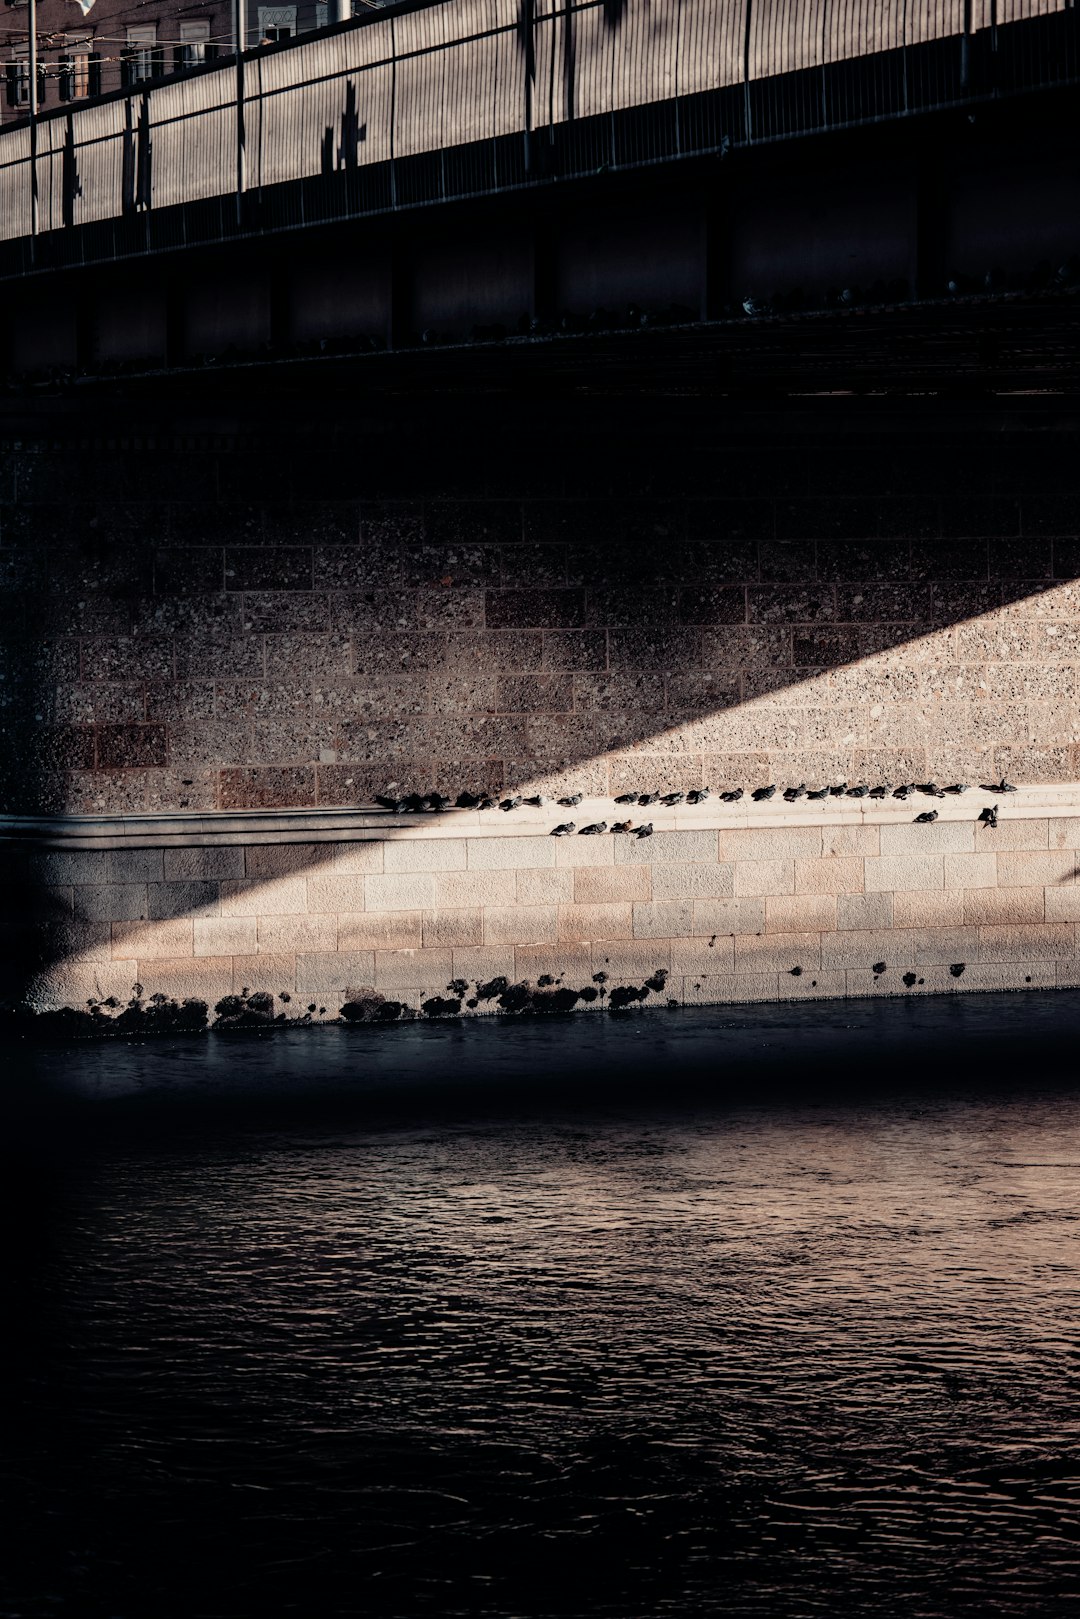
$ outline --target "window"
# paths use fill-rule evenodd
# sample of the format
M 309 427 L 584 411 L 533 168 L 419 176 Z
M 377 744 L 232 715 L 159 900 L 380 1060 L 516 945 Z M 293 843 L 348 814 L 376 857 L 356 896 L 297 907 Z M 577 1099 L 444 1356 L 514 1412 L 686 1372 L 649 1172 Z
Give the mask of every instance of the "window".
M 29 107 L 30 97 L 30 81 L 28 61 L 24 58 L 6 65 L 7 91 L 7 98 L 8 105 L 19 108 Z
M 90 52 L 88 40 L 68 39 L 68 52 L 61 56 L 58 88 L 60 101 L 69 101 L 100 93 L 100 67 L 98 54 Z
M 122 84 L 127 85 L 157 76 L 164 71 L 163 53 L 158 50 L 156 43 L 156 24 L 129 27 L 127 31 L 127 46 L 122 55 Z
M 297 6 L 279 6 L 275 7 L 259 6 L 258 11 L 259 43 L 273 43 L 293 37 L 296 32 Z
M 207 58 L 207 49 L 210 27 L 209 20 L 180 22 L 180 43 L 175 50 L 175 65 L 177 70 L 201 65 Z

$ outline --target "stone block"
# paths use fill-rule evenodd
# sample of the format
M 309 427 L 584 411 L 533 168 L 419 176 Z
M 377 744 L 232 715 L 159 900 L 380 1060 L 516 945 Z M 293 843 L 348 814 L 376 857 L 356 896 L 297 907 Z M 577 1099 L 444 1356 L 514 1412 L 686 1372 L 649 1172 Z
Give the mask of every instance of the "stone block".
M 529 906 L 516 906 L 509 907 L 486 907 L 484 911 L 484 946 L 510 945 L 554 942 L 558 937 L 558 908 L 554 906 Z
M 616 864 L 628 864 L 673 862 L 686 863 L 711 863 L 717 860 L 717 835 L 716 830 L 659 830 L 650 838 L 623 837 L 611 839 Z M 641 822 L 648 821 L 648 810 L 637 812 Z
M 558 867 L 571 869 L 611 866 L 615 864 L 615 846 L 623 840 L 617 837 L 580 839 L 575 836 L 551 840 L 555 847 L 555 862 Z M 572 811 L 565 811 L 565 815 L 573 815 Z M 642 840 L 647 843 L 654 840 Z
M 195 956 L 223 957 L 237 955 L 254 955 L 257 949 L 257 920 L 253 918 L 232 918 L 207 917 L 193 919 L 193 946 Z
M 306 873 L 329 866 L 333 859 L 333 846 L 321 843 L 281 843 L 249 846 L 245 851 L 245 875 L 250 878 L 262 880 L 276 879 L 298 873 Z
M 849 996 L 875 998 L 911 997 L 953 991 L 958 987 L 958 981 L 952 978 L 946 965 L 931 965 L 920 968 L 910 967 L 907 972 L 891 971 L 878 975 L 864 969 L 853 969 L 846 972 L 847 992 Z
M 652 872 L 648 866 L 621 865 L 579 867 L 573 873 L 573 899 L 577 905 L 612 904 L 624 902 L 644 902 L 653 898 Z M 658 869 L 665 873 L 678 868 L 662 867 Z
M 782 934 L 817 933 L 835 930 L 837 925 L 836 897 L 831 894 L 804 894 L 800 895 L 770 896 L 766 898 L 766 934 Z
M 591 947 L 593 973 L 605 972 L 608 978 L 607 989 L 617 984 L 640 984 L 659 970 L 670 970 L 671 960 L 670 944 L 665 940 L 629 940 L 625 941 L 594 941 Z
M 859 894 L 841 895 L 837 897 L 837 930 L 844 932 L 867 931 L 886 931 L 894 925 L 894 901 L 892 893 L 878 892 L 871 894 Z
M 977 927 L 916 929 L 912 931 L 915 963 L 922 969 L 928 965 L 966 962 L 978 959 L 980 948 L 979 931 Z
M 291 916 L 276 915 L 257 918 L 257 954 L 276 953 L 329 951 L 338 949 L 338 919 L 336 915 L 314 915 L 304 913 Z
M 694 900 L 694 934 L 703 937 L 732 935 L 742 933 L 765 932 L 765 898 L 761 896 L 710 900 Z
M 450 910 L 489 906 L 510 906 L 516 902 L 518 870 L 474 870 L 435 875 L 435 908 Z
M 729 830 L 721 829 L 719 833 L 719 855 L 722 860 L 791 861 L 797 859 L 808 860 L 820 858 L 822 850 L 822 828 L 815 826 L 795 826 L 790 827 L 764 827 Z
M 734 946 L 735 972 L 759 973 L 766 972 L 787 973 L 798 965 L 805 971 L 822 967 L 822 939 L 816 931 L 759 935 L 736 935 Z
M 452 953 L 450 949 L 416 950 L 375 951 L 375 987 L 382 992 L 414 989 L 434 994 L 445 993 L 446 986 L 454 978 Z
M 434 876 L 431 872 L 382 874 L 364 876 L 365 896 L 365 908 L 379 912 L 435 909 L 435 893 Z
M 150 922 L 114 921 L 112 925 L 112 951 L 114 959 L 135 957 L 139 960 L 177 958 L 193 955 L 193 923 L 190 918 Z
M 467 843 L 467 858 L 469 871 L 496 870 L 514 870 L 533 867 L 538 868 L 554 866 L 556 862 L 556 850 L 559 842 L 570 843 L 571 839 L 557 840 L 548 836 L 507 835 L 499 837 L 482 837 L 469 839 Z M 601 843 L 601 839 L 587 840 L 589 843 Z
M 291 994 L 295 991 L 296 971 L 296 957 L 291 953 L 272 954 L 267 952 L 248 956 L 236 956 L 232 958 L 233 977 L 232 984 L 234 993 L 262 991 L 277 996 L 284 992 Z
M 137 883 L 77 885 L 72 890 L 73 912 L 76 919 L 103 922 L 145 920 L 148 916 L 148 901 L 146 885 Z
M 696 899 L 704 900 L 730 898 L 734 895 L 735 866 L 733 862 L 719 862 L 715 860 L 701 864 L 675 863 L 658 865 L 653 871 L 652 896 L 655 900 Z M 631 870 L 636 868 L 617 868 Z
M 210 916 L 219 913 L 219 884 L 212 880 L 201 881 L 153 882 L 147 885 L 148 916 L 153 919 L 164 919 L 200 915 Z
M 920 927 L 952 927 L 964 925 L 963 891 L 938 890 L 902 892 L 891 895 L 894 926 L 899 928 Z
M 911 929 L 896 928 L 878 933 L 872 930 L 863 930 L 823 935 L 821 965 L 825 968 L 848 969 L 871 969 L 879 962 L 885 963 L 886 971 L 902 970 L 911 967 L 914 961 L 914 937 Z
M 1002 887 L 1025 887 L 1044 886 L 1048 888 L 1072 885 L 1074 881 L 1078 862 L 1074 852 L 1067 849 L 1043 852 L 1012 852 L 999 854 L 997 858 L 998 884 Z
M 123 1005 L 131 998 L 139 964 L 133 960 L 117 961 L 57 961 L 32 978 L 25 992 L 26 1005 L 35 1012 L 51 1010 L 66 1006 L 84 1008 L 90 999 L 99 1001 L 115 996 Z
M 191 998 L 206 1001 L 212 1023 L 215 1003 L 232 991 L 233 959 L 231 955 L 219 956 L 181 957 L 174 959 L 151 957 L 138 962 L 138 981 L 143 985 L 144 999 L 158 993 L 180 1001 Z
M 974 850 L 974 821 L 942 821 L 931 824 L 886 824 L 879 827 L 881 857 L 918 856 L 942 853 L 967 853 Z
M 160 849 L 126 849 L 107 852 L 108 880 L 114 883 L 149 883 L 160 882 L 165 878 L 164 863 L 164 852 Z
M 254 879 L 233 880 L 225 879 L 220 884 L 221 916 L 256 916 L 274 914 L 298 914 L 307 909 L 307 881 L 301 874 L 296 876 L 269 881 Z
M 334 912 L 352 912 L 365 909 L 365 875 L 342 872 L 335 867 L 331 871 L 304 878 L 307 900 L 306 909 L 313 913 Z
M 236 880 L 244 878 L 245 864 L 243 847 L 222 845 L 184 848 L 178 847 L 163 850 L 163 876 L 166 881 Z
M 819 968 L 813 972 L 804 972 L 797 976 L 785 971 L 778 974 L 777 996 L 779 1000 L 801 1000 L 840 997 L 845 996 L 847 975 L 844 971 Z
M 827 825 L 821 828 L 823 856 L 852 857 L 877 856 L 880 852 L 879 826 L 875 825 Z
M 580 988 L 590 983 L 593 970 L 590 943 L 568 939 L 551 944 L 520 945 L 514 948 L 515 970 L 510 976 L 536 983 L 541 976 L 549 976 L 572 988 Z
M 1080 850 L 1080 817 L 1071 816 L 1055 817 L 1048 822 L 1048 844 L 1038 846 L 1058 850 Z M 1033 822 L 1028 823 L 1008 821 L 999 823 L 998 832 L 1026 825 L 1033 827 L 1039 823 Z M 1031 848 L 1037 847 L 1034 843 L 1020 845 L 1016 843 L 1008 846 Z M 991 834 L 991 829 L 983 828 L 987 833 Z
M 373 840 L 365 841 L 357 840 L 333 846 L 333 862 L 334 870 L 345 874 L 377 874 L 384 870 L 383 856 L 384 846 L 382 842 Z
M 488 983 L 496 978 L 505 977 L 511 982 L 515 982 L 520 975 L 517 971 L 513 945 L 489 948 L 459 948 L 453 950 L 453 978 L 464 979 L 472 985 Z M 555 948 L 554 945 L 536 948 Z
M 484 938 L 483 913 L 479 908 L 456 910 L 434 910 L 423 913 L 422 938 L 424 948 L 481 946 Z
M 794 860 L 763 860 L 743 859 L 735 865 L 735 896 L 740 897 L 749 897 L 788 894 L 794 894 Z
M 628 939 L 634 937 L 633 910 L 629 902 L 622 903 L 566 904 L 558 906 L 558 939 L 568 941 L 585 941 L 611 939 Z
M 897 892 L 944 888 L 944 857 L 940 854 L 933 855 L 885 856 L 866 859 L 864 867 L 864 882 L 866 892 L 888 891 Z
M 994 888 L 997 884 L 997 863 L 994 855 L 985 853 L 947 854 L 944 861 L 944 885 L 946 890 Z
M 672 939 L 692 936 L 694 931 L 694 902 L 690 900 L 672 900 L 638 903 L 633 906 L 633 936 L 639 938 L 663 938 Z
M 43 885 L 60 886 L 105 884 L 108 880 L 108 856 L 104 851 L 87 850 L 83 851 L 50 851 L 36 852 L 28 858 L 27 867 L 30 878 Z
M 1076 929 L 1074 925 L 1061 923 L 1046 923 L 1042 925 L 986 926 L 979 928 L 979 959 L 984 962 L 1015 963 L 1069 959 L 1076 955 Z
M 795 859 L 795 894 L 822 895 L 860 894 L 863 890 L 863 858 L 855 856 L 840 857 L 834 856 L 820 859 Z
M 269 809 L 312 806 L 316 800 L 315 771 L 314 766 L 292 767 L 256 766 L 221 769 L 219 775 L 221 808 L 226 810 L 247 809 Z
M 964 891 L 964 923 L 969 926 L 990 925 L 1012 925 L 1038 923 L 1048 920 L 1072 920 L 1071 917 L 1047 916 L 1045 896 L 1073 892 L 1080 898 L 1080 889 L 1010 888 L 973 889 Z
M 335 951 L 326 952 L 300 953 L 296 955 L 295 974 L 295 986 L 298 997 L 338 995 L 343 998 L 347 992 L 374 986 L 374 953 L 370 951 Z
M 778 997 L 776 973 L 732 973 L 711 975 L 684 975 L 682 981 L 682 1001 L 684 1005 L 717 1005 L 775 1001 Z
M 1048 888 L 1043 891 L 1045 898 L 1045 919 L 1047 923 L 1070 922 L 1080 922 L 1080 885 L 1074 885 L 1056 888 Z M 1007 891 L 1021 895 L 1028 891 L 1020 889 Z
M 674 974 L 699 974 L 714 975 L 735 970 L 734 933 L 725 933 L 709 937 L 677 938 L 671 940 L 671 969 Z
M 405 874 L 464 870 L 467 865 L 465 840 L 442 837 L 434 838 L 398 838 L 388 837 L 383 847 L 384 872 L 388 873 Z
M 370 949 L 419 949 L 422 945 L 422 911 L 380 912 L 338 913 L 338 936 L 340 949 L 358 951 Z
M 569 869 L 549 868 L 519 870 L 513 874 L 516 880 L 514 902 L 520 905 L 572 904 L 575 897 L 574 891 L 575 873 Z
M 1072 975 L 1074 963 L 1050 962 L 1027 962 L 1019 965 L 996 963 L 969 963 L 962 977 L 955 981 L 955 989 L 971 992 L 990 992 L 1031 988 L 1055 988 Z

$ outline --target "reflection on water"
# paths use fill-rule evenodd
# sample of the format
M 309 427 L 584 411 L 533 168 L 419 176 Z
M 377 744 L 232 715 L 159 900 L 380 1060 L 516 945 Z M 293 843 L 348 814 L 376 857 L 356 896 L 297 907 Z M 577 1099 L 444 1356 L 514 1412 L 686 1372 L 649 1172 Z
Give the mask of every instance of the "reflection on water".
M 206 1042 L 46 1056 L 44 1068 L 99 1096 L 140 1085 L 158 1098 L 140 1113 L 56 1130 L 22 1122 L 8 1218 L 10 1322 L 5 1377 L 9 1549 L 0 1612 L 24 1619 L 229 1619 L 241 1615 L 553 1616 L 1074 1614 L 1080 1611 L 1077 1220 L 1080 1209 L 1080 1098 L 1054 1039 L 1075 1030 L 1077 1001 L 1059 997 L 949 1012 L 815 1013 L 626 1022 L 624 1029 L 584 1019 L 538 1032 L 467 1030 L 418 1056 L 396 1030 L 398 1068 L 452 1061 L 496 1076 L 486 1105 L 347 1103 L 264 1117 L 163 1106 L 161 1092 L 193 1094 L 223 1057 Z M 664 1076 L 735 1053 L 749 1065 L 754 1046 L 780 1068 L 856 1066 L 847 1085 L 740 1087 L 656 1100 Z M 230 1046 L 225 1066 L 238 1088 L 261 1070 L 299 1087 L 376 1051 L 329 1030 L 292 1044 Z M 506 1105 L 505 1075 L 535 1070 L 540 1055 L 625 1084 L 569 1103 Z M 1009 1070 L 996 1086 L 963 1071 L 964 1054 L 983 1052 Z M 886 1084 L 872 1054 L 891 1049 L 895 1066 Z

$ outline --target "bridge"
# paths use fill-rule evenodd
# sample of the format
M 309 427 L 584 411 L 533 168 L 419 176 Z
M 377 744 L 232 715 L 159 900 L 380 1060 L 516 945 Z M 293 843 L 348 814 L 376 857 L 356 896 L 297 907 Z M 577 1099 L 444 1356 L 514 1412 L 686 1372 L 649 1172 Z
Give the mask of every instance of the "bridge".
M 332 354 L 376 357 L 367 372 L 376 387 L 392 352 L 496 343 L 500 352 L 467 363 L 495 376 L 565 368 L 547 339 L 643 328 L 712 328 L 650 342 L 648 363 L 734 381 L 810 385 L 801 337 L 776 330 L 746 351 L 745 319 L 833 316 L 832 367 L 819 354 L 817 378 L 835 384 L 899 373 L 999 370 L 1001 386 L 1054 384 L 1072 363 L 1067 303 L 1075 289 L 1077 182 L 1071 155 L 1071 99 L 1080 69 L 1077 11 L 1067 0 L 920 0 L 886 5 L 794 0 L 585 0 L 448 0 L 399 7 L 59 110 L 0 131 L 0 257 L 13 370 L 94 375 Z M 638 348 L 591 342 L 599 365 L 642 364 Z M 850 311 L 891 310 L 887 320 L 859 323 L 854 353 Z M 443 353 L 436 365 L 455 374 L 462 362 Z M 957 298 L 981 305 L 957 317 Z
M 0 130 L 5 396 L 0 402 L 0 545 L 5 623 L 0 701 L 0 839 L 9 876 L 7 1000 L 93 1030 L 134 1002 L 128 1022 L 249 1018 L 396 1017 L 1041 986 L 1080 983 L 1080 465 L 1077 404 L 1080 185 L 1075 157 L 1077 12 L 1066 5 L 611 0 L 574 6 L 447 0 L 399 8 Z

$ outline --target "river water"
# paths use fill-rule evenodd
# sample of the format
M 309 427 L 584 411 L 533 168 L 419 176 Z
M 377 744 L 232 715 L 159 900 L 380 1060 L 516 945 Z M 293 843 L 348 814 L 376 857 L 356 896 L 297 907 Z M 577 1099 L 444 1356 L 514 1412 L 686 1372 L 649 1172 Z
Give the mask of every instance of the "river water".
M 1080 1612 L 1080 1148 L 1079 995 L 572 1018 L 560 1022 L 321 1031 L 9 1052 L 6 1067 L 3 1619 L 333 1619 L 342 1615 L 646 1618 L 655 1615 L 1075 1615 Z

